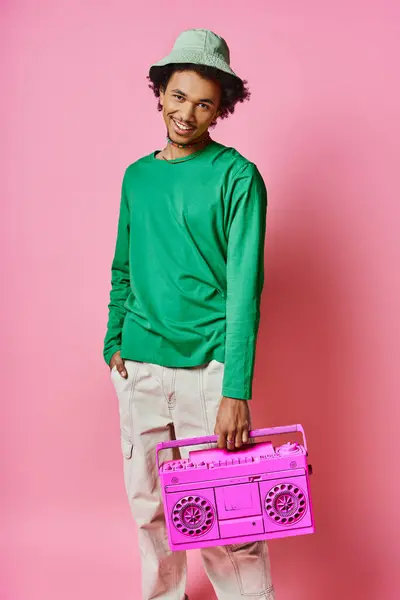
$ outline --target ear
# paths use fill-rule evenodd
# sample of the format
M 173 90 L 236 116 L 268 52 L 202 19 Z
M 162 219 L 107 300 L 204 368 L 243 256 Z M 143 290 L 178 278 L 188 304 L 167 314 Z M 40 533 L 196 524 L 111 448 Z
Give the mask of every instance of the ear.
M 216 124 L 217 122 L 217 120 L 220 115 L 220 110 L 218 109 L 214 117 L 213 116 L 212 124 Z
M 159 99 L 160 101 L 160 105 L 163 106 L 164 96 L 165 96 L 165 92 L 164 88 L 160 85 L 159 92 L 160 90 L 160 95 Z

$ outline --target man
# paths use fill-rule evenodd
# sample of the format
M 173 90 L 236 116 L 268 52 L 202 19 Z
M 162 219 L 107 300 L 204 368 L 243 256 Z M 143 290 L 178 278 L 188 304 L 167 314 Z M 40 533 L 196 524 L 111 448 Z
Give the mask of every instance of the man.
M 218 447 L 234 451 L 247 442 L 251 422 L 248 402 L 251 398 L 255 351 L 260 311 L 260 298 L 264 281 L 264 248 L 267 200 L 265 186 L 257 167 L 238 152 L 211 139 L 209 131 L 221 119 L 234 112 L 235 104 L 250 97 L 245 84 L 230 68 L 228 47 L 222 38 L 208 30 L 192 29 L 181 33 L 169 55 L 151 67 L 148 79 L 159 104 L 167 130 L 167 144 L 163 149 L 142 157 L 127 168 L 123 180 L 117 238 L 112 267 L 108 325 L 104 343 L 104 359 L 109 366 L 119 403 L 125 485 L 132 513 L 137 525 L 142 568 L 142 600 L 184 600 L 186 578 L 186 552 L 172 552 L 168 544 L 162 498 L 156 464 L 155 448 L 160 441 L 218 434 Z M 266 542 L 201 548 L 203 564 L 219 600 L 246 600 L 275 599 Z M 172 451 L 165 451 L 164 461 L 177 458 Z M 181 448 L 181 457 L 187 459 L 189 448 Z

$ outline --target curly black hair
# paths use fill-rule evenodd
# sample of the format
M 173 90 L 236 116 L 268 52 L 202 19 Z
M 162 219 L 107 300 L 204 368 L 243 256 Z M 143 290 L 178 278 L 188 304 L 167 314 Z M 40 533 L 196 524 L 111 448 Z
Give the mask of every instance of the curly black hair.
M 221 90 L 221 101 L 219 109 L 219 118 L 223 119 L 234 113 L 235 106 L 238 102 L 242 102 L 250 99 L 250 91 L 246 86 L 247 82 L 220 70 L 215 67 L 190 63 L 172 63 L 159 67 L 151 67 L 147 78 L 150 82 L 149 86 L 153 91 L 156 97 L 160 98 L 160 89 L 165 90 L 168 84 L 169 79 L 175 71 L 180 71 L 189 70 L 197 72 L 202 78 L 209 79 L 220 84 Z M 162 108 L 159 100 L 157 108 L 160 112 Z

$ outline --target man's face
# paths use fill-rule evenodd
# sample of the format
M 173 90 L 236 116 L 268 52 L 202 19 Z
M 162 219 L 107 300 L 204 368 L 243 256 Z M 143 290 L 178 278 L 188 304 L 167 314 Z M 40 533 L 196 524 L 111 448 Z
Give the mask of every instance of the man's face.
M 219 84 L 207 79 L 202 78 L 199 74 L 193 71 L 183 71 L 181 72 L 174 72 L 169 81 L 165 91 L 160 89 L 160 102 L 162 106 L 163 117 L 171 140 L 177 143 L 188 144 L 203 136 L 212 122 L 217 119 L 221 96 L 221 92 Z

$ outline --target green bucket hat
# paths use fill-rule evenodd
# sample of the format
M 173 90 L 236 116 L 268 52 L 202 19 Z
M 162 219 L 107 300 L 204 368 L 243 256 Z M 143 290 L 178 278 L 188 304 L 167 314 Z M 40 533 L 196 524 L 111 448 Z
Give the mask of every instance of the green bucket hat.
M 166 57 L 155 63 L 150 68 L 150 77 L 153 70 L 171 63 L 190 63 L 194 64 L 212 66 L 241 80 L 230 67 L 230 52 L 227 44 L 224 39 L 211 31 L 206 29 L 190 29 L 182 32 L 177 38 L 171 51 Z

